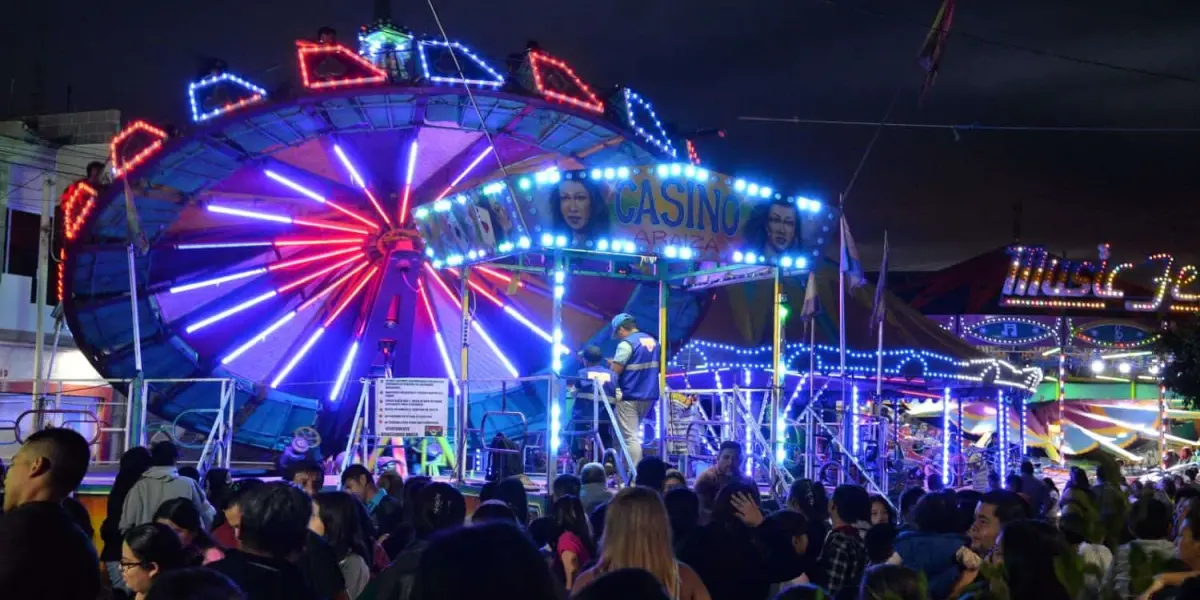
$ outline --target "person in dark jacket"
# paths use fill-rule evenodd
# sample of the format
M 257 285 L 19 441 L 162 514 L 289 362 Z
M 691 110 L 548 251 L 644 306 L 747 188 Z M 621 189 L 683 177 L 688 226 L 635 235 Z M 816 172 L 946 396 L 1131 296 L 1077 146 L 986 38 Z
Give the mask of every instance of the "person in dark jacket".
M 725 486 L 717 495 L 713 509 L 711 522 L 698 530 L 689 545 L 678 549 L 678 559 L 692 568 L 700 577 L 713 600 L 740 600 L 748 598 L 765 598 L 772 585 L 795 578 L 801 573 L 790 536 L 778 529 L 778 523 L 765 519 L 759 507 L 759 490 L 752 483 L 736 482 Z
M 100 557 L 107 571 L 110 583 L 115 588 L 125 589 L 120 567 L 122 544 L 123 537 L 119 526 L 124 502 L 129 492 L 141 477 L 151 466 L 151 456 L 147 448 L 138 446 L 127 451 L 121 456 L 119 469 L 108 497 L 106 516 L 100 528 L 100 537 L 103 544 Z
M 238 530 L 241 549 L 228 549 L 223 559 L 210 564 L 210 568 L 227 576 L 244 591 L 247 600 L 329 600 L 315 592 L 308 573 L 293 561 L 305 551 L 306 542 L 314 535 L 307 528 L 313 512 L 311 500 L 298 488 L 286 482 L 275 482 L 257 486 L 248 492 L 241 502 L 243 510 Z
M 461 526 L 467 517 L 465 499 L 459 491 L 447 483 L 433 482 L 423 487 L 414 499 L 413 513 L 415 519 L 416 539 L 399 554 L 390 566 L 373 579 L 359 596 L 358 600 L 409 600 L 412 596 L 412 591 L 422 556 L 436 533 Z
M 94 600 L 101 594 L 102 584 L 98 556 L 91 541 L 62 507 L 62 503 L 81 483 L 90 463 L 90 445 L 79 433 L 65 428 L 49 428 L 30 435 L 13 458 L 5 477 L 4 515 L 0 517 L 0 598 L 51 598 L 55 600 Z
M 1047 514 L 1053 507 L 1054 503 L 1049 489 L 1043 481 L 1034 475 L 1034 466 L 1031 461 L 1026 460 L 1021 463 L 1021 487 L 1017 491 L 1029 498 L 1034 518 L 1039 518 Z
M 893 545 L 904 566 L 926 574 L 931 598 L 946 598 L 961 572 L 955 554 L 968 543 L 967 537 L 958 533 L 957 510 L 957 496 L 952 490 L 926 494 L 918 502 L 913 512 L 915 529 L 899 533 Z
M 385 490 L 378 488 L 370 471 L 362 465 L 354 464 L 346 468 L 341 477 L 344 490 L 357 498 L 366 505 L 376 532 L 390 557 L 400 550 L 388 542 L 390 538 L 402 533 L 404 528 L 404 513 L 401 500 L 392 496 Z

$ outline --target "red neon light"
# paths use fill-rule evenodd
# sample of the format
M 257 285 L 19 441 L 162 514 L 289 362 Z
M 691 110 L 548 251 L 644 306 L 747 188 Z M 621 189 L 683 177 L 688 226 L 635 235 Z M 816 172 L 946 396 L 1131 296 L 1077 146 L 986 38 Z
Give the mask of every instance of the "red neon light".
M 57 270 L 57 280 L 56 285 L 58 302 L 61 303 L 63 301 L 64 293 L 64 285 L 63 281 L 65 269 L 65 263 L 66 257 L 64 249 L 60 249 L 59 258 L 58 262 L 56 266 Z
M 114 180 L 120 178 L 144 162 L 161 148 L 168 136 L 165 131 L 155 127 L 142 120 L 133 122 L 115 136 L 110 144 L 110 157 L 112 164 Z M 121 162 L 118 150 L 130 137 L 140 130 L 157 139 L 143 148 L 127 161 Z
M 64 195 L 65 197 L 61 202 L 64 214 L 64 234 L 67 239 L 74 239 L 93 207 L 97 191 L 84 181 L 79 181 L 70 187 Z
M 274 246 L 281 247 L 319 245 L 359 244 L 365 243 L 365 238 L 357 237 L 359 238 L 337 238 L 315 239 L 281 239 L 273 242 Z
M 549 99 L 573 105 L 598 114 L 603 114 L 605 110 L 604 104 L 596 95 L 587 84 L 582 81 L 566 63 L 540 51 L 531 51 L 529 55 L 530 65 L 534 76 L 535 86 L 538 92 Z M 556 67 L 566 74 L 572 81 L 585 95 L 586 99 L 580 99 L 552 90 L 547 89 L 544 84 L 540 62 Z
M 363 190 L 368 197 L 372 205 L 384 220 L 387 225 L 391 228 L 392 223 L 389 217 L 371 191 L 364 187 Z M 375 228 L 378 228 L 377 224 Z
M 418 292 L 421 300 L 431 324 L 436 334 L 440 334 L 441 332 L 440 327 L 435 317 L 422 280 L 418 278 Z
M 341 87 L 354 85 L 382 83 L 387 81 L 387 73 L 348 48 L 339 44 L 325 44 L 299 43 L 298 55 L 303 85 L 309 89 L 319 89 Z M 350 63 L 360 66 L 370 74 L 366 76 L 342 79 L 314 80 L 309 70 L 309 58 L 319 55 L 339 55 Z
M 360 253 L 333 265 L 327 267 L 321 270 L 306 276 L 293 282 L 280 287 L 277 291 L 283 293 L 300 286 L 337 269 L 363 256 L 365 253 Z
M 350 233 L 354 233 L 367 235 L 371 232 L 359 228 L 344 226 L 332 223 L 320 221 L 312 221 L 304 219 L 294 218 L 292 220 L 293 224 L 302 225 L 339 231 Z
M 498 279 L 506 284 L 511 284 L 514 278 L 510 276 L 489 267 L 477 266 L 475 268 L 486 274 Z M 522 280 L 518 280 L 518 288 L 526 288 L 526 282 Z
M 685 140 L 689 161 L 693 164 L 699 166 L 701 163 L 700 157 L 695 147 L 695 146 L 691 140 Z
M 332 201 L 326 200 L 324 204 L 374 229 L 379 229 L 381 228 L 379 224 L 344 207 Z
M 343 284 L 354 275 L 370 264 L 370 261 L 363 261 L 355 267 L 341 276 L 316 294 L 298 306 L 296 311 L 299 312 L 307 308 Z
M 461 303 L 459 298 L 451 289 L 445 281 L 435 272 L 431 272 L 431 278 L 438 283 L 445 293 L 452 301 L 457 309 L 461 309 Z
M 272 271 L 306 264 L 318 261 L 323 259 L 341 255 L 358 250 L 358 248 L 351 247 L 328 252 L 321 254 L 284 261 L 272 264 L 267 267 L 268 271 Z
M 503 308 L 505 303 L 490 292 L 474 281 L 468 279 L 467 284 L 477 292 L 490 300 L 498 306 Z M 437 274 L 428 263 L 424 263 L 424 265 L 431 275 L 436 278 Z M 447 269 L 457 277 L 461 277 L 460 273 L 455 269 Z
M 366 285 L 379 271 L 379 267 L 375 266 L 363 277 L 360 280 L 353 289 L 341 302 L 324 322 L 322 326 L 329 327 L 332 323 L 349 304 L 362 290 Z

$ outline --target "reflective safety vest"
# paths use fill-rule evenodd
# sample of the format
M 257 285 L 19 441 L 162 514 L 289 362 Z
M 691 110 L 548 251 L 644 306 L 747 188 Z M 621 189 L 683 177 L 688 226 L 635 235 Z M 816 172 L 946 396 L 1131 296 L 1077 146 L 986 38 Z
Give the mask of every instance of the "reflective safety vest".
M 615 401 L 617 377 L 611 370 L 603 366 L 598 365 L 581 369 L 578 374 L 580 380 L 576 386 L 576 392 L 575 396 L 577 401 L 590 401 L 598 399 L 595 390 L 595 383 L 588 377 L 590 373 L 598 373 L 607 375 L 607 382 L 603 383 L 602 386 L 605 398 L 610 401 Z
M 639 331 L 631 334 L 620 342 L 631 344 L 632 353 L 619 378 L 619 384 L 624 400 L 657 400 L 659 396 L 659 346 L 654 337 Z

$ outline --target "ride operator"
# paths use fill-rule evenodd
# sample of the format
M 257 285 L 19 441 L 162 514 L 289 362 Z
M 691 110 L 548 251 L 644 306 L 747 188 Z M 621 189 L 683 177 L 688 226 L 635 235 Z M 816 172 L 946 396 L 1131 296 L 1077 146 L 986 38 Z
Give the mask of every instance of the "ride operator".
M 640 331 L 633 315 L 622 313 L 611 319 L 615 338 L 619 341 L 614 356 L 610 361 L 611 370 L 617 375 L 617 400 L 615 408 L 616 424 L 628 450 L 633 468 L 641 460 L 643 442 L 642 421 L 660 396 L 658 342 L 653 336 Z

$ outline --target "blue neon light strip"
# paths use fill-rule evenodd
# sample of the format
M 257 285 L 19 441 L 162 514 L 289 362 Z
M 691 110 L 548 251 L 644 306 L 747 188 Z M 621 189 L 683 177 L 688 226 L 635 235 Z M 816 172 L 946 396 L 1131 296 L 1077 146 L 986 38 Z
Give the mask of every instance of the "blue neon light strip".
M 330 401 L 337 401 L 342 391 L 346 381 L 359 347 L 359 341 L 355 340 L 345 357 L 340 367 L 337 379 L 331 391 L 329 398 Z
M 295 317 L 296 311 L 293 310 L 286 314 L 282 317 L 229 354 L 221 360 L 222 365 L 226 365 L 233 361 L 254 346 L 262 342 L 273 333 Z
M 479 56 L 460 43 L 437 40 L 423 40 L 418 42 L 417 47 L 424 79 L 437 83 L 473 85 L 483 87 L 497 88 L 504 84 L 504 77 L 489 65 Z M 490 75 L 490 79 L 465 79 L 458 77 L 449 77 L 433 74 L 429 64 L 427 47 L 440 47 L 454 52 L 458 55 L 467 57 Z
M 673 158 L 677 156 L 677 150 L 671 142 L 661 122 L 649 102 L 637 93 L 628 88 L 624 88 L 624 97 L 626 109 L 626 117 L 631 128 L 646 140 Z M 636 120 L 634 106 L 640 107 L 653 121 L 654 134 Z
M 290 373 L 309 351 L 325 331 L 325 327 L 319 327 L 299 350 L 278 374 L 271 383 L 271 388 L 277 388 L 279 385 Z
M 220 73 L 190 83 L 188 87 L 188 94 L 193 122 L 201 122 L 266 99 L 267 95 L 266 90 L 230 73 Z M 223 82 L 230 82 L 241 86 L 252 94 L 244 99 L 204 112 L 199 107 L 197 93 L 203 89 L 221 84 Z

